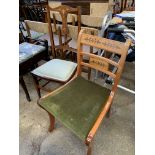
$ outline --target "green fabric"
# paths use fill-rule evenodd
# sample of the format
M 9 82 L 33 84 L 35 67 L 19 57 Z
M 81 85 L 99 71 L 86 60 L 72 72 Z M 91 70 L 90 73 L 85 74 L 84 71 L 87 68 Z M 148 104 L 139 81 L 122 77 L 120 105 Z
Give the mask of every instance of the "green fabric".
M 79 76 L 69 84 L 62 89 L 60 91 L 53 94 L 52 95 L 40 100 L 39 104 L 54 116 L 79 137 L 83 140 L 86 138 L 89 132 L 96 120 L 98 116 L 102 109 L 102 107 L 105 103 L 110 93 L 110 89 L 109 91 L 108 89 L 98 85 Z

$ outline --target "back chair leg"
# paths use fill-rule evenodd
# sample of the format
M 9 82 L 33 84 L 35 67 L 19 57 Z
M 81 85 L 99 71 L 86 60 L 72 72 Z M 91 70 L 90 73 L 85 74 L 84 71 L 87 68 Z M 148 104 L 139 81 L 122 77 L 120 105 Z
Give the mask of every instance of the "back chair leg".
M 109 118 L 111 114 L 111 105 L 108 111 L 106 116 L 108 117 L 106 118 Z
M 53 131 L 55 123 L 55 118 L 52 114 L 48 113 L 50 121 L 50 125 L 48 131 L 51 132 Z
M 25 82 L 22 75 L 21 77 L 20 75 L 19 81 L 26 95 L 26 97 L 29 102 L 31 101 L 31 99 L 28 92 L 27 88 L 25 84 Z
M 88 80 L 90 80 L 91 76 L 91 69 L 89 67 L 88 72 Z
M 39 98 L 41 98 L 40 88 L 39 87 L 39 83 L 37 77 L 36 77 L 33 75 L 32 75 L 35 87 Z

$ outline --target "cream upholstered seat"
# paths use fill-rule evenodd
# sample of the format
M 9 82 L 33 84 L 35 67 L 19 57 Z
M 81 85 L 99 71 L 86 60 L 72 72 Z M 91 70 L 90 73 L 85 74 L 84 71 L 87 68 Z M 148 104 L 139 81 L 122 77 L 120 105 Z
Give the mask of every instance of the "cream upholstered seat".
M 57 59 L 54 59 L 52 60 L 51 60 L 35 69 L 31 72 L 33 74 L 40 77 L 51 79 L 59 81 L 64 82 L 68 81 L 74 72 L 77 66 L 77 64 L 73 62 Z

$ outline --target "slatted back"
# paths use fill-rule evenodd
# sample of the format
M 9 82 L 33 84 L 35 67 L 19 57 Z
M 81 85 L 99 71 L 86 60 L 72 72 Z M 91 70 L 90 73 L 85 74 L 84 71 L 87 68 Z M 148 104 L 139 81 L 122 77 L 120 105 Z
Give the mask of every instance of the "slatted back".
M 82 66 L 84 66 L 98 70 L 108 75 L 114 79 L 114 86 L 116 87 L 118 83 L 125 61 L 128 49 L 131 43 L 130 39 L 125 42 L 127 43 L 124 43 L 103 38 L 84 33 L 84 30 L 81 30 L 78 39 L 78 65 L 77 74 L 80 75 Z M 120 56 L 119 62 L 115 62 L 115 61 L 105 57 L 96 55 L 92 53 L 90 53 L 83 51 L 83 45 L 85 45 L 93 47 L 107 51 Z M 116 73 L 113 73 L 110 69 L 110 67 L 111 65 L 117 67 L 117 69 Z M 85 55 L 89 57 L 89 62 L 87 63 L 83 61 L 83 56 L 85 56 Z

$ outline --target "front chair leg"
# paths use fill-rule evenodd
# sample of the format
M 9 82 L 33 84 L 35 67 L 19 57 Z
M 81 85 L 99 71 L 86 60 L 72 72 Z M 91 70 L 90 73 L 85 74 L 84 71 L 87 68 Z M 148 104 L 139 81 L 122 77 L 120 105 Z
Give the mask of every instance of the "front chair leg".
M 51 132 L 53 131 L 55 123 L 55 118 L 52 114 L 48 113 L 50 121 L 50 125 L 48 131 Z
M 87 144 L 87 155 L 92 155 L 92 147 L 91 142 L 88 146 Z

